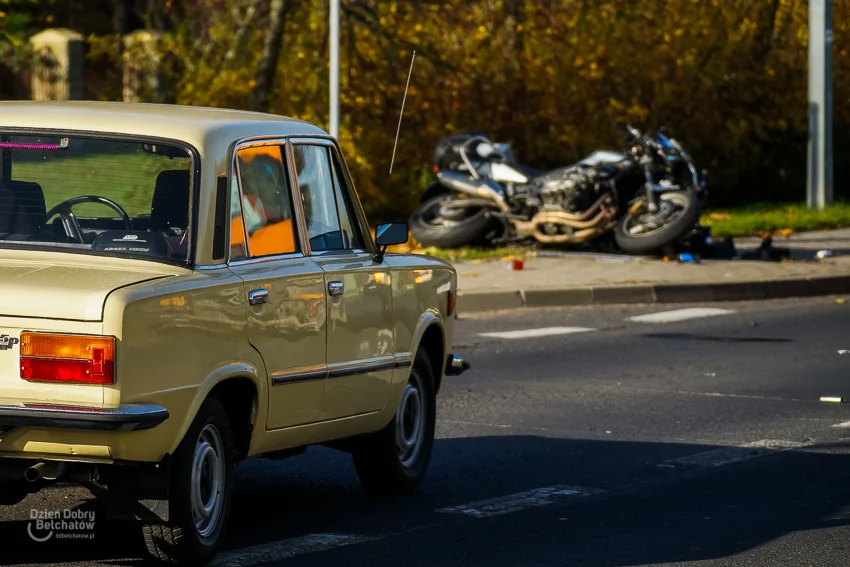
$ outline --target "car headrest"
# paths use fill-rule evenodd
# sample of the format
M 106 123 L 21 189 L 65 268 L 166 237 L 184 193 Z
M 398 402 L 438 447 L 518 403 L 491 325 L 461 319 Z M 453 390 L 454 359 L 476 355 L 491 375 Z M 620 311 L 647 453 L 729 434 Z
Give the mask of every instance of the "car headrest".
M 23 234 L 32 234 L 43 226 L 46 220 L 45 216 L 46 212 L 45 201 L 42 188 L 38 183 L 25 181 L 10 181 L 0 182 L 0 232 L 13 232 Z
M 186 170 L 165 170 L 158 174 L 152 201 L 151 212 L 151 227 L 156 229 L 165 231 L 170 228 L 177 228 L 184 229 L 188 228 L 190 193 L 190 172 Z
M 164 235 L 158 232 L 144 231 L 113 230 L 100 233 L 93 241 L 91 247 L 95 250 L 117 253 L 151 256 L 161 258 L 167 258 L 169 254 L 168 244 Z

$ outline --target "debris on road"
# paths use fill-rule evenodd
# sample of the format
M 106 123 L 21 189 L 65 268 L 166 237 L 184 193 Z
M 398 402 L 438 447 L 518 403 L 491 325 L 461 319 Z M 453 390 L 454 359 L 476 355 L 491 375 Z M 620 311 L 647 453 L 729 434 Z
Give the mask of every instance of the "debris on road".
M 823 260 L 827 258 L 832 257 L 834 254 L 831 250 L 825 249 L 821 250 L 819 250 L 816 254 L 816 258 L 819 260 Z
M 506 257 L 501 259 L 506 270 L 511 270 L 518 271 L 524 269 L 524 259 L 520 257 Z

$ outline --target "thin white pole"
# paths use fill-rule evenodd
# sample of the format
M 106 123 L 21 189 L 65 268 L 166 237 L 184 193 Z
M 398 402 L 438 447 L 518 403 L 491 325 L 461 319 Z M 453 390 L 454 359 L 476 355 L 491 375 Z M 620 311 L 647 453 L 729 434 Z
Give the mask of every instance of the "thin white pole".
M 833 125 L 832 84 L 832 0 L 809 0 L 809 81 L 808 85 L 809 115 L 808 171 L 807 182 L 807 203 L 810 208 L 821 209 L 832 204 L 833 200 Z
M 330 135 L 338 140 L 339 134 L 339 0 L 330 0 L 330 35 L 329 33 L 330 48 Z

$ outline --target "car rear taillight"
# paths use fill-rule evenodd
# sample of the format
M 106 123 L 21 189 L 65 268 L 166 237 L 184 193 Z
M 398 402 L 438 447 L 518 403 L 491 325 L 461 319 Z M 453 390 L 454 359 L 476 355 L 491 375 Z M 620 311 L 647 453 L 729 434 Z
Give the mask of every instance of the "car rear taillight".
M 29 381 L 84 384 L 113 384 L 115 380 L 114 362 L 115 358 L 115 339 L 111 337 L 74 335 L 65 335 L 23 332 L 20 339 L 20 378 Z

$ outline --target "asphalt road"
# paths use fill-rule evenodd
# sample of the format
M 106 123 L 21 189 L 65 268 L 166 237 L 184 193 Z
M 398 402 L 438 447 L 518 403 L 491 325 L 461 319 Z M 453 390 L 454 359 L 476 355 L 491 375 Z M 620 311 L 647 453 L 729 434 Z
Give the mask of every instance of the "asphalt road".
M 220 565 L 345 566 L 607 566 L 672 565 L 728 566 L 847 565 L 850 558 L 850 404 L 820 402 L 820 396 L 850 396 L 850 358 L 836 351 L 850 348 L 850 306 L 831 298 L 696 306 L 664 305 L 531 310 L 461 317 L 455 347 L 474 364 L 473 370 L 446 383 L 438 404 L 438 438 L 428 478 L 417 493 L 404 498 L 371 498 L 361 490 L 347 455 L 313 447 L 302 456 L 282 461 L 251 461 L 240 465 L 234 515 Z M 0 509 L 0 565 L 147 565 L 135 526 L 96 520 L 95 540 L 32 542 L 26 533 L 30 509 L 87 508 L 85 490 L 60 487 L 32 496 L 16 507 Z M 669 311 L 658 323 L 630 318 Z

